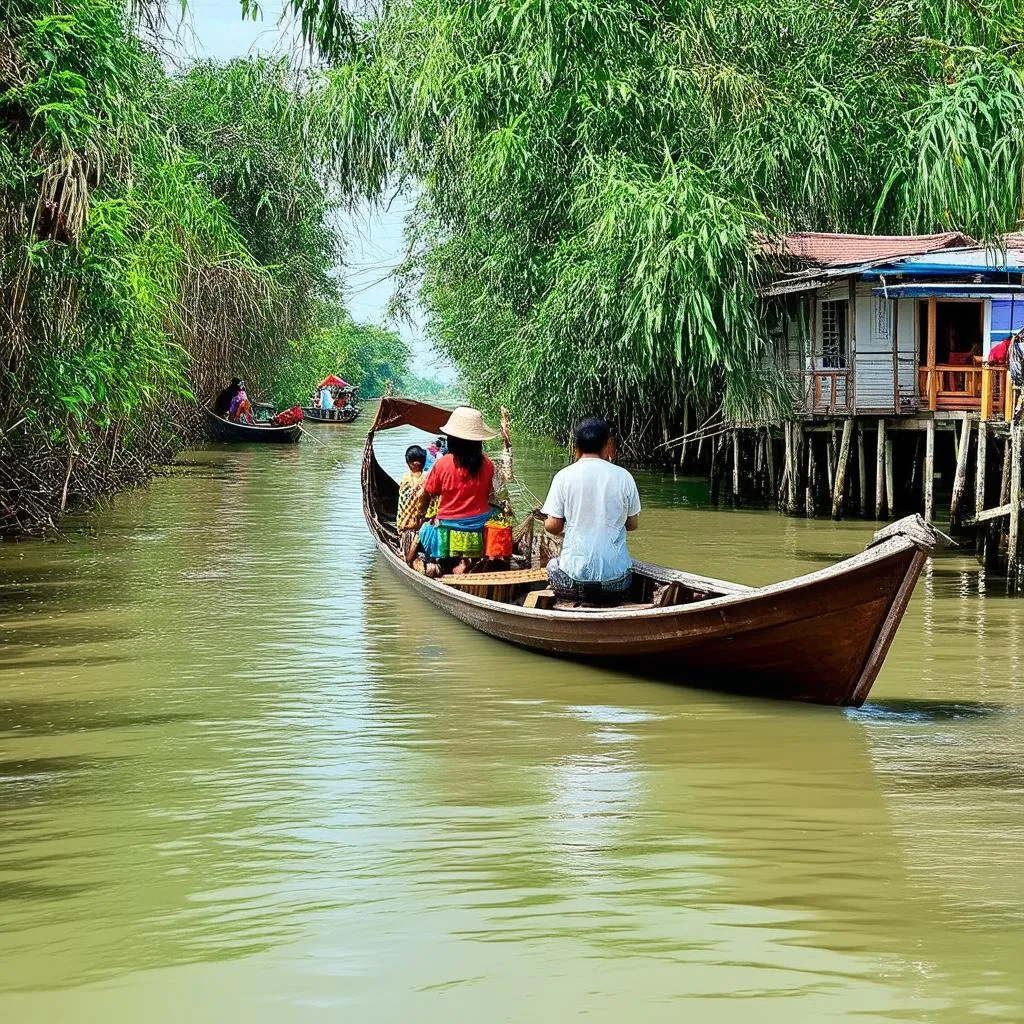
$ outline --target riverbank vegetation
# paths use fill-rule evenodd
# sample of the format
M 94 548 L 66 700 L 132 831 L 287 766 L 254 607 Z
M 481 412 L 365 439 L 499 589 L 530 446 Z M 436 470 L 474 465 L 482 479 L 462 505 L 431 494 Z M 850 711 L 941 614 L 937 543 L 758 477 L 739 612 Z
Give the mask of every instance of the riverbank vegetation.
M 599 409 L 617 418 L 632 454 L 643 457 L 681 424 L 684 406 L 751 419 L 780 412 L 788 401 L 756 294 L 771 268 L 761 241 L 792 229 L 918 231 L 954 228 L 985 238 L 1016 227 L 1024 198 L 1024 28 L 1014 0 L 851 0 L 680 0 L 676 2 L 387 0 L 368 21 L 344 0 L 292 0 L 286 6 L 323 62 L 253 59 L 171 73 L 137 36 L 121 0 L 0 0 L 0 532 L 38 527 L 69 503 L 129 482 L 182 442 L 197 406 L 227 374 L 244 372 L 262 397 L 300 398 L 309 384 L 287 369 L 360 353 L 371 392 L 403 359 L 392 335 L 357 329 L 345 311 L 337 275 L 342 249 L 335 213 L 352 199 L 375 199 L 393 182 L 415 199 L 406 276 L 417 285 L 432 341 L 454 361 L 479 403 L 509 405 L 520 422 L 561 434 L 580 413 Z
M 761 237 L 797 229 L 912 232 L 956 228 L 986 238 L 1015 227 L 1021 214 L 1024 93 L 1024 30 L 1015 0 L 851 0 L 682 0 L 672 3 L 594 0 L 489 4 L 408 0 L 384 3 L 377 18 L 353 30 L 339 18 L 339 0 L 296 0 L 308 35 L 330 53 L 344 52 L 330 75 L 340 135 L 367 133 L 417 198 L 409 271 L 420 278 L 431 338 L 458 365 L 481 403 L 510 405 L 520 420 L 562 433 L 577 415 L 600 408 L 615 415 L 640 454 L 681 424 L 683 400 L 743 418 L 772 414 L 787 404 L 784 382 L 770 372 L 772 339 L 758 308 L 757 290 L 772 267 L 758 254 Z
M 173 76 L 137 36 L 127 9 L 115 0 L 75 0 L 57 5 L 39 0 L 0 0 L 0 521 L 0 533 L 32 531 L 50 525 L 64 508 L 137 481 L 195 433 L 199 406 L 232 374 L 245 374 L 257 395 L 269 395 L 297 340 L 324 332 L 346 318 L 336 271 L 343 251 L 335 214 L 355 192 L 355 172 L 338 140 L 315 132 L 313 77 L 282 60 L 252 59 L 221 65 L 201 63 Z M 359 328 L 348 319 L 348 333 L 379 342 L 377 328 Z

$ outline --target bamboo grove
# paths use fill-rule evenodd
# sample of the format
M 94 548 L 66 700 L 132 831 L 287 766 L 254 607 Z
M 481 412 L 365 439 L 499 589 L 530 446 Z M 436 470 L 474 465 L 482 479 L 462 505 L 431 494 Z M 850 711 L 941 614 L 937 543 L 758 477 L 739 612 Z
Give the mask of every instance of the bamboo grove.
M 955 229 L 988 239 L 1019 225 L 1024 184 L 1024 25 L 1016 0 L 470 0 L 288 0 L 285 6 L 312 52 L 297 71 L 284 61 L 247 60 L 170 75 L 136 35 L 120 0 L 0 0 L 0 494 L 8 493 L 3 515 L 18 517 L 38 490 L 42 513 L 88 487 L 85 481 L 158 458 L 167 433 L 180 438 L 180 414 L 226 372 L 257 374 L 276 397 L 294 397 L 297 364 L 323 365 L 334 347 L 353 353 L 364 341 L 338 299 L 341 247 L 333 215 L 341 204 L 404 192 L 413 205 L 402 285 L 426 310 L 428 336 L 459 368 L 475 400 L 510 406 L 520 421 L 560 433 L 582 412 L 601 410 L 617 418 L 634 455 L 648 454 L 681 424 L 684 404 L 746 418 L 778 415 L 789 401 L 785 383 L 770 367 L 774 332 L 756 295 L 771 267 L 762 240 L 796 229 L 897 232 Z M 384 376 L 405 359 L 394 337 L 365 341 Z
M 363 376 L 370 389 L 403 372 L 408 353 L 396 335 L 354 324 L 344 308 L 337 272 L 343 253 L 335 213 L 356 194 L 351 173 L 334 142 L 317 135 L 311 113 L 312 79 L 282 59 L 238 60 L 226 65 L 200 63 L 171 76 L 117 0 L 0 0 L 0 534 L 48 526 L 63 508 L 134 482 L 176 451 L 198 423 L 197 406 L 234 373 L 247 375 L 258 393 L 289 403 L 303 397 L 324 367 Z
M 368 133 L 417 201 L 411 224 L 410 278 L 420 283 L 432 339 L 460 366 L 478 400 L 510 405 L 521 419 L 562 433 L 578 414 L 597 409 L 615 414 L 640 454 L 680 423 L 683 399 L 742 418 L 777 414 L 789 401 L 784 383 L 765 369 L 773 338 L 756 293 L 770 266 L 759 255 L 759 237 L 792 230 L 908 232 L 956 229 L 984 238 L 1015 227 L 1021 215 L 1024 115 L 1024 25 L 1017 0 L 510 0 L 382 0 L 376 18 L 354 28 L 338 17 L 337 0 L 297 0 L 308 35 L 339 60 L 331 74 L 339 134 Z

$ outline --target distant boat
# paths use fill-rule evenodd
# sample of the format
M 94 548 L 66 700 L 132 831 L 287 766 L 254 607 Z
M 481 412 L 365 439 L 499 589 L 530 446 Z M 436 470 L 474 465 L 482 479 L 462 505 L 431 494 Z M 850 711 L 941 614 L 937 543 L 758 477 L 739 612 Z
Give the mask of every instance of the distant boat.
M 269 423 L 260 423 L 250 424 L 231 421 L 215 413 L 209 409 L 205 409 L 208 426 L 213 438 L 221 441 L 251 443 L 274 443 L 285 444 L 298 442 L 301 436 L 301 424 L 297 423 L 284 426 L 275 426 Z
M 615 608 L 584 607 L 556 600 L 546 588 L 546 571 L 531 565 L 509 571 L 431 579 L 409 567 L 400 555 L 395 525 L 398 485 L 377 462 L 373 445 L 376 432 L 408 425 L 436 435 L 451 413 L 407 398 L 383 397 L 366 440 L 362 469 L 363 513 L 378 550 L 400 579 L 451 616 L 489 635 L 537 651 L 576 658 L 640 675 L 708 688 L 833 705 L 861 706 L 875 681 L 922 570 L 938 539 L 934 530 L 919 515 L 910 516 L 878 530 L 866 551 L 815 572 L 768 586 L 753 588 L 643 562 L 633 562 L 634 582 L 630 602 Z
M 325 387 L 331 392 L 334 403 L 333 409 L 325 410 L 321 409 L 315 400 L 313 404 L 302 409 L 305 419 L 316 422 L 347 423 L 354 421 L 360 414 L 361 408 L 355 404 L 357 389 L 335 374 L 331 374 L 314 387 L 314 394 L 318 397 Z M 351 401 L 350 408 L 338 407 L 342 399 Z
M 354 406 L 350 409 L 339 409 L 323 410 L 314 406 L 302 407 L 303 414 L 305 419 L 313 422 L 346 423 L 354 421 L 361 414 L 361 407 Z

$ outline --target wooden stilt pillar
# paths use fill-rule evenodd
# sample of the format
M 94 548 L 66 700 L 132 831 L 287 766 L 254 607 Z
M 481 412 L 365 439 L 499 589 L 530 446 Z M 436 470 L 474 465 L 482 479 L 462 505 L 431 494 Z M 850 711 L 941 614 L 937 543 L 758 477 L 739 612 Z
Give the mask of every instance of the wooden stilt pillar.
M 868 503 L 866 467 L 865 436 L 863 422 L 859 421 L 857 425 L 858 439 L 858 495 L 860 514 L 863 518 L 867 518 L 868 512 Z
M 958 525 L 961 519 L 961 508 L 966 488 L 967 468 L 970 445 L 970 436 L 972 421 L 965 415 L 961 428 L 958 452 L 950 506 L 950 526 Z
M 928 419 L 926 426 L 926 439 L 923 475 L 924 505 L 924 515 L 928 523 L 932 521 L 934 513 L 934 459 L 935 425 L 934 419 Z
M 891 518 L 895 514 L 896 502 L 894 488 L 894 439 L 887 434 L 885 448 L 885 469 L 886 491 L 886 505 L 888 514 Z
M 768 487 L 769 501 L 775 501 L 777 496 L 776 485 L 776 471 L 774 455 L 774 445 L 770 425 L 766 429 L 765 441 L 767 470 L 768 478 Z
M 687 451 L 687 447 L 689 443 L 687 436 L 689 432 L 690 416 L 690 407 L 688 398 L 684 398 L 682 428 L 683 440 L 678 450 L 678 465 L 680 469 L 684 466 Z
M 784 461 L 782 483 L 780 488 L 779 499 L 780 508 L 787 513 L 792 513 L 793 476 L 792 457 L 792 437 L 791 424 L 788 420 L 783 425 L 783 455 Z
M 833 494 L 835 474 L 835 455 L 834 434 L 828 438 L 825 445 L 827 483 L 827 492 L 831 498 Z
M 1009 444 L 1011 449 L 1009 533 L 1007 551 L 1007 565 L 1008 581 L 1011 592 L 1020 588 L 1021 552 L 1020 513 L 1022 479 L 1022 438 L 1021 425 L 1015 422 L 1011 424 L 1011 434 Z
M 885 451 L 885 420 L 879 418 L 877 432 L 875 518 L 882 519 L 885 513 L 885 477 L 884 473 Z
M 794 476 L 794 513 L 800 507 L 800 486 L 803 476 L 802 471 L 806 436 L 802 422 L 795 425 Z
M 1008 434 L 1003 449 L 1003 458 L 1000 491 L 1000 496 L 999 505 L 1004 505 L 1008 503 L 1010 491 L 1012 447 L 1010 437 Z
M 719 491 L 721 483 L 721 464 L 725 443 L 725 439 L 711 441 L 710 474 L 710 500 L 713 505 L 717 506 L 719 502 Z
M 853 421 L 851 417 L 844 421 L 842 437 L 839 450 L 832 501 L 832 519 L 841 519 L 845 497 L 847 465 L 848 465 L 853 428 Z
M 978 432 L 975 487 L 975 515 L 979 515 L 985 509 L 986 485 L 988 425 L 984 420 L 979 420 Z M 984 558 L 985 537 L 987 532 L 984 527 L 978 526 L 976 530 L 975 546 L 976 554 L 980 560 Z
M 733 431 L 732 440 L 732 458 L 733 462 L 732 471 L 732 499 L 734 507 L 739 504 L 740 492 L 740 431 L 737 429 Z
M 979 422 L 976 464 L 975 491 L 975 515 L 979 514 L 985 509 L 988 425 L 983 421 Z
M 808 518 L 813 518 L 815 514 L 815 498 L 814 491 L 816 483 L 816 470 L 813 435 L 807 435 L 807 473 L 805 495 L 805 513 Z

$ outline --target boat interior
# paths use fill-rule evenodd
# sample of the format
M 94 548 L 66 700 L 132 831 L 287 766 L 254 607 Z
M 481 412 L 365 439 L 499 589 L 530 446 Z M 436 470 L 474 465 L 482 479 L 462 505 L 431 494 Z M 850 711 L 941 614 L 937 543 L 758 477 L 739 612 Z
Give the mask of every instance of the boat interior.
M 465 574 L 445 574 L 433 581 L 438 585 L 451 587 L 463 593 L 505 604 L 560 611 L 633 611 L 689 605 L 728 595 L 748 591 L 747 587 L 693 575 L 643 562 L 634 562 L 632 587 L 625 601 L 612 605 L 560 599 L 549 588 L 545 564 L 553 551 L 549 545 L 558 542 L 544 531 L 543 521 L 531 515 L 515 528 L 513 554 L 504 564 L 482 559 Z M 367 518 L 376 536 L 403 563 L 396 525 L 399 485 L 379 464 L 373 451 L 372 438 L 368 440 L 364 498 Z

